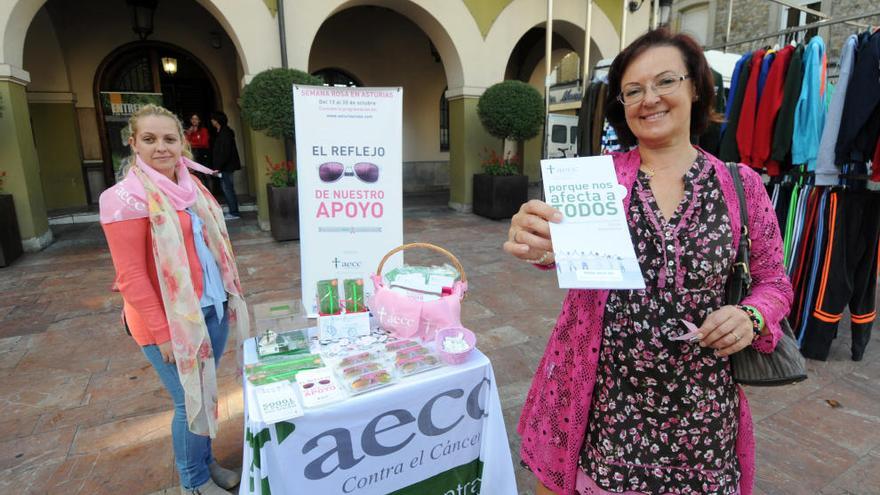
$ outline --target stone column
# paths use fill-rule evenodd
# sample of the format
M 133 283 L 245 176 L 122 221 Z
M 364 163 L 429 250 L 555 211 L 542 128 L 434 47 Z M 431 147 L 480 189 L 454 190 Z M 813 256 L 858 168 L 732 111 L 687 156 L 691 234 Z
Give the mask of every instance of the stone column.
M 275 163 L 284 160 L 285 154 L 284 146 L 282 141 L 268 136 L 262 132 L 253 130 L 243 122 L 243 136 L 248 149 L 247 161 L 253 168 L 252 182 L 253 190 L 257 201 L 259 227 L 265 231 L 270 230 L 266 185 L 268 182 L 266 174 L 266 155 Z
M 473 175 L 482 171 L 480 155 L 485 153 L 485 149 L 494 149 L 500 153 L 501 141 L 489 135 L 483 127 L 478 117 L 476 108 L 479 97 L 486 88 L 459 87 L 447 90 L 447 98 L 449 102 L 450 126 L 450 208 L 464 212 L 470 212 L 472 208 L 473 194 Z
M 25 87 L 30 81 L 28 73 L 22 69 L 8 64 L 0 64 L 0 145 L 0 169 L 6 172 L 3 189 L 4 194 L 13 194 L 19 228 L 24 250 L 28 252 L 40 251 L 52 242 L 52 234 L 49 226 L 40 176 L 39 163 L 35 146 Z
M 29 109 L 39 161 L 43 191 L 47 209 L 78 208 L 87 206 L 88 202 L 83 175 L 83 167 L 74 97 L 73 93 L 40 93 L 28 92 Z

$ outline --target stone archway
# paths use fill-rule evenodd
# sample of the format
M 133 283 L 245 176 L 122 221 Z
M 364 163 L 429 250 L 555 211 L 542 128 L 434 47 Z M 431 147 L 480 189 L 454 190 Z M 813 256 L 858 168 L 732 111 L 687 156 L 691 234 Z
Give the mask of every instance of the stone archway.
M 118 47 L 103 59 L 96 70 L 94 80 L 94 93 L 96 113 L 104 159 L 104 170 L 106 185 L 112 185 L 118 178 L 120 160 L 129 154 L 127 145 L 120 138 L 118 130 L 126 125 L 127 114 L 111 114 L 111 110 L 105 108 L 104 99 L 109 93 L 121 98 L 124 93 L 142 92 L 162 94 L 162 105 L 174 113 L 187 125 L 188 115 L 198 114 L 204 125 L 213 111 L 222 107 L 219 86 L 210 69 L 196 56 L 184 48 L 173 44 L 153 41 L 137 41 Z M 161 57 L 172 57 L 176 63 L 174 75 L 167 73 L 161 66 Z M 201 164 L 211 165 L 202 159 Z
M 39 152 L 32 136 L 51 133 L 55 114 L 43 111 L 41 115 L 33 115 L 29 107 L 33 100 L 33 74 L 25 70 L 28 33 L 41 9 L 51 4 L 51 0 L 13 0 L 0 3 L 0 95 L 7 106 L 2 124 L 5 138 L 0 154 L 0 158 L 9 177 L 5 188 L 14 194 L 17 216 L 24 246 L 28 250 L 37 250 L 51 243 L 51 232 L 48 227 L 44 186 L 41 182 L 41 160 L 56 161 L 49 145 Z M 185 4 L 160 3 L 159 10 L 165 9 L 164 19 L 184 22 L 185 17 L 175 16 L 174 11 L 189 5 L 211 14 L 211 20 L 226 37 L 224 45 L 231 51 L 223 59 L 231 62 L 220 91 L 223 95 L 223 106 L 231 108 L 237 122 L 237 96 L 242 82 L 250 72 L 278 65 L 280 49 L 276 18 L 273 13 L 263 2 L 241 2 L 233 0 L 195 0 Z M 107 9 L 109 17 L 122 16 L 98 30 L 86 28 L 68 37 L 62 60 L 67 67 L 89 73 L 88 77 L 69 77 L 62 91 L 66 96 L 62 102 L 51 89 L 37 89 L 43 110 L 50 104 L 63 111 L 69 136 L 98 133 L 96 129 L 85 129 L 81 134 L 77 127 L 91 119 L 76 114 L 83 107 L 94 109 L 92 88 L 94 71 L 103 56 L 111 51 L 106 43 L 122 44 L 132 39 L 127 6 L 121 1 Z M 188 44 L 175 41 L 182 37 L 202 35 L 197 30 L 169 29 L 167 21 L 164 30 L 158 29 L 152 39 L 165 39 L 184 47 Z M 65 149 L 77 168 L 102 157 L 79 156 L 80 147 L 74 144 Z M 102 19 L 106 12 L 87 12 L 96 8 L 97 3 L 83 4 L 82 18 Z M 213 50 L 206 38 L 203 43 L 195 43 L 193 51 L 201 58 L 199 51 Z M 82 48 L 76 56 L 69 55 L 71 43 Z M 86 48 L 83 39 L 92 40 L 98 38 L 103 40 Z M 66 18 L 59 29 L 67 26 L 70 19 Z M 39 59 L 39 63 L 48 64 L 47 60 Z M 274 37 L 275 43 L 266 43 Z M 261 6 L 257 10 L 252 3 Z
M 403 190 L 404 194 L 443 191 L 449 188 L 449 153 L 441 147 L 441 97 L 449 84 L 445 69 L 446 64 L 432 40 L 418 25 L 395 10 L 376 6 L 354 6 L 337 11 L 324 22 L 313 40 L 310 52 L 308 71 L 313 73 L 324 67 L 337 67 L 350 74 L 350 78 L 370 87 L 390 87 L 399 86 L 403 88 L 403 123 L 402 158 Z M 377 58 L 374 54 L 384 54 Z
M 317 4 L 301 1 L 292 3 L 286 12 L 293 12 L 296 7 L 300 7 L 295 14 L 287 14 L 288 32 L 296 32 L 298 40 L 309 40 L 305 43 L 296 43 L 288 37 L 288 53 L 291 67 L 303 69 L 309 66 L 312 45 L 324 23 L 333 16 L 347 9 L 367 6 L 382 7 L 393 11 L 403 16 L 420 28 L 434 45 L 441 59 L 450 88 L 462 87 L 465 83 L 465 77 L 462 58 L 463 47 L 468 45 L 475 46 L 481 42 L 479 32 L 473 27 L 461 22 L 462 16 L 471 16 L 464 3 L 438 0 L 423 1 L 418 4 L 410 0 L 328 0 Z
M 482 37 L 475 24 L 463 21 L 472 17 L 464 2 L 449 2 L 445 0 L 425 0 L 417 2 L 409 0 L 335 0 L 317 4 L 300 1 L 289 7 L 289 13 L 297 6 L 302 7 L 296 16 L 288 16 L 288 32 L 296 32 L 299 39 L 310 40 L 305 45 L 288 42 L 291 68 L 311 67 L 314 45 L 324 24 L 334 16 L 350 9 L 365 7 L 380 7 L 397 13 L 416 26 L 427 38 L 424 49 L 427 57 L 428 44 L 432 45 L 442 71 L 443 84 L 437 86 L 436 94 L 424 97 L 425 102 L 430 100 L 432 113 L 437 113 L 434 132 L 426 135 L 432 144 L 435 140 L 437 146 L 433 157 L 427 156 L 418 167 L 431 169 L 429 176 L 437 177 L 437 172 L 447 175 L 452 203 L 470 203 L 462 196 L 469 195 L 467 191 L 470 176 L 465 170 L 463 155 L 461 146 L 467 137 L 464 126 L 456 125 L 456 120 L 461 121 L 465 116 L 456 110 L 462 102 L 456 102 L 464 93 L 469 92 L 464 57 L 474 55 L 482 45 Z M 445 93 L 449 103 L 443 110 L 448 110 L 450 118 L 446 119 L 440 117 L 443 87 L 449 87 Z M 450 130 L 445 134 L 449 141 L 448 151 L 440 146 L 441 124 Z
M 506 29 L 492 29 L 485 40 L 491 52 L 505 54 L 504 60 L 495 60 L 492 67 L 487 69 L 494 77 L 496 82 L 502 78 L 509 57 L 517 43 L 530 29 L 546 25 L 546 5 L 526 0 L 514 0 L 501 13 L 494 23 Z M 574 51 L 581 55 L 584 53 L 584 37 L 586 18 L 586 0 L 560 0 L 554 3 L 554 33 L 565 38 Z M 611 56 L 617 52 L 619 41 L 619 35 L 615 30 L 611 21 L 602 9 L 594 5 L 591 24 L 591 61 Z

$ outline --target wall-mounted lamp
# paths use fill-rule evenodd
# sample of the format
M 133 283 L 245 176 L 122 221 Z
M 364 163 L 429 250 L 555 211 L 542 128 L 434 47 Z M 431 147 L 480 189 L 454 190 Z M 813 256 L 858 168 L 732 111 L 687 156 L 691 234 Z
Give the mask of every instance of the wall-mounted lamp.
M 177 59 L 172 57 L 162 57 L 161 61 L 164 72 L 170 75 L 174 75 L 177 71 L 178 67 Z
M 131 8 L 132 20 L 132 28 L 142 41 L 146 39 L 153 31 L 153 24 L 155 10 L 159 0 L 127 0 L 126 3 Z
M 644 0 L 629 0 L 628 4 L 627 2 L 627 7 L 630 13 L 634 13 L 640 9 L 644 2 Z

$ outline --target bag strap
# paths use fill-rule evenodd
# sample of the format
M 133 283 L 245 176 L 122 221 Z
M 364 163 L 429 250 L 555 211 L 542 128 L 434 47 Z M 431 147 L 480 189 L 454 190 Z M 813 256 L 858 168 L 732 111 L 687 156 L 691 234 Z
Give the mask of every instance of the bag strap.
M 742 229 L 745 235 L 748 237 L 748 213 L 745 196 L 744 188 L 739 170 L 738 164 L 731 162 L 727 162 L 726 165 L 732 177 L 738 198 Z
M 732 276 L 741 278 L 744 288 L 743 293 L 747 292 L 751 285 L 751 275 L 749 262 L 751 247 L 751 242 L 749 229 L 748 206 L 746 201 L 744 188 L 738 164 L 731 162 L 727 162 L 726 165 L 734 183 L 738 199 L 741 224 L 741 234 L 735 262 L 732 271 Z

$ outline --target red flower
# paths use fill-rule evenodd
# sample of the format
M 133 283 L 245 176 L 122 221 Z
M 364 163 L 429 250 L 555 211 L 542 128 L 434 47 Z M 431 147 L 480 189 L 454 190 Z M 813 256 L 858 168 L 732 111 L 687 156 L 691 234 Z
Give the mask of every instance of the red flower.
M 212 349 L 208 342 L 202 342 L 199 348 L 198 356 L 200 360 L 205 360 L 213 356 Z
M 169 299 L 176 300 L 178 296 L 179 290 L 179 285 L 177 280 L 173 273 L 169 267 L 162 267 L 162 273 L 165 283 L 166 288 L 169 292 Z

